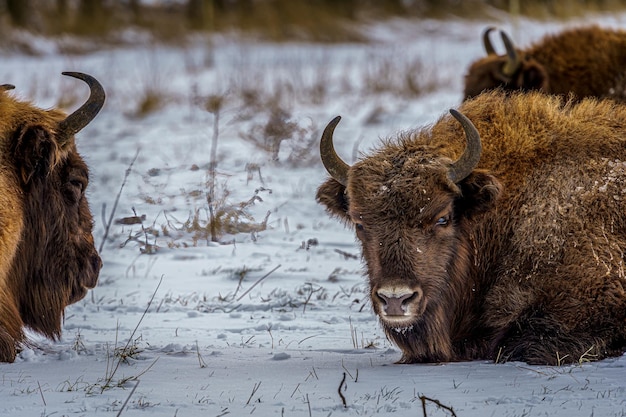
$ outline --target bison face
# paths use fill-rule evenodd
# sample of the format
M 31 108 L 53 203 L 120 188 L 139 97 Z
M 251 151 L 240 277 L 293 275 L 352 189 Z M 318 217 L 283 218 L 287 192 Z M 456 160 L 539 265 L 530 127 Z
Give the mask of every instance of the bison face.
M 477 61 L 471 65 L 465 77 L 464 100 L 469 99 L 478 95 L 484 91 L 500 88 L 507 91 L 520 90 L 542 90 L 549 93 L 548 75 L 543 65 L 524 52 L 516 49 L 510 39 L 504 31 L 500 32 L 507 54 L 501 56 L 497 55 L 489 39 L 489 34 L 494 28 L 489 26 L 482 36 L 487 56 Z
M 504 73 L 503 68 L 506 64 L 506 57 L 488 56 L 471 65 L 465 77 L 464 99 L 466 100 L 474 97 L 480 94 L 484 91 L 492 90 L 497 88 L 510 89 L 517 89 L 513 77 Z
M 539 90 L 549 92 L 548 76 L 544 67 L 534 59 L 530 58 L 524 58 L 517 69 L 509 75 L 504 69 L 507 65 L 507 57 L 488 56 L 472 64 L 469 69 L 465 77 L 464 99 L 466 100 L 476 96 L 484 91 L 493 90 L 497 88 L 507 91 L 524 90 L 522 91 Z
M 83 74 L 71 73 L 67 74 L 86 81 L 92 89 L 90 99 L 74 113 L 67 117 L 57 111 L 40 111 L 23 122 L 23 126 L 16 131 L 12 141 L 12 149 L 16 175 L 21 190 L 23 229 L 10 278 L 13 284 L 21 318 L 26 325 L 50 337 L 59 337 L 63 310 L 66 306 L 83 298 L 89 289 L 96 285 L 102 262 L 95 248 L 92 234 L 93 220 L 85 194 L 89 179 L 87 166 L 76 150 L 74 134 L 88 123 L 101 108 L 104 100 L 104 93 L 101 86 L 92 78 Z
M 500 191 L 500 185 L 492 175 L 473 169 L 480 159 L 480 141 L 477 133 L 467 118 L 453 111 L 468 133 L 468 147 L 456 163 L 441 154 L 441 150 L 409 138 L 401 140 L 396 144 L 387 144 L 376 153 L 363 159 L 344 171 L 332 168 L 342 165 L 331 157 L 323 161 L 334 176 L 319 187 L 317 200 L 325 205 L 330 213 L 353 225 L 361 245 L 370 284 L 372 305 L 388 335 L 403 349 L 405 362 L 453 360 L 449 334 L 455 289 L 451 282 L 462 268 L 469 268 L 467 225 L 473 217 L 490 209 Z
M 88 170 L 86 165 L 75 149 L 69 154 L 65 165 L 59 172 L 59 182 L 62 186 L 59 201 L 61 210 L 65 215 L 65 224 L 60 224 L 59 231 L 65 231 L 65 236 L 58 234 L 59 244 L 67 245 L 68 258 L 76 260 L 74 264 L 68 262 L 63 266 L 69 271 L 75 272 L 68 281 L 69 295 L 67 305 L 83 299 L 88 290 L 96 286 L 99 273 L 102 265 L 102 261 L 95 248 L 92 232 L 93 226 L 93 220 L 85 194 L 89 180 Z

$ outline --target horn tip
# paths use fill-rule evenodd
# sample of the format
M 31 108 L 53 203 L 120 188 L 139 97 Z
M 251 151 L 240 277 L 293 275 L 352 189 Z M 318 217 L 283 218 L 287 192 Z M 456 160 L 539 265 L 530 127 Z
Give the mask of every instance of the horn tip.
M 513 42 L 509 36 L 504 30 L 500 30 L 500 35 L 503 42 L 504 44 L 505 42 L 505 46 L 509 46 L 512 50 L 514 47 Z
M 85 74 L 78 72 L 68 71 L 64 71 L 60 74 L 67 76 L 69 76 L 75 78 L 81 79 L 83 78 Z
M 331 120 L 327 125 L 325 129 L 325 130 L 330 129 L 334 131 L 334 130 L 340 121 L 341 120 L 341 116 L 337 116 Z

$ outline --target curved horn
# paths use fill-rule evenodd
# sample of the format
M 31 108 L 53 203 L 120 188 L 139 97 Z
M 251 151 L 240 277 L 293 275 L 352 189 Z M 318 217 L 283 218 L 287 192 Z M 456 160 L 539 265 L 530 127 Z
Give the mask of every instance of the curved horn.
M 514 47 L 513 43 L 506 33 L 504 31 L 500 31 L 501 36 L 507 52 L 507 61 L 503 68 L 503 74 L 509 77 L 513 75 L 517 70 L 521 64 L 518 54 Z
M 452 182 L 457 183 L 467 177 L 477 165 L 480 159 L 482 151 L 482 147 L 479 133 L 473 124 L 466 116 L 454 109 L 450 109 L 451 114 L 462 126 L 465 132 L 467 143 L 466 149 L 459 159 L 450 166 L 449 174 L 448 175 Z
M 322 136 L 320 143 L 320 153 L 323 164 L 331 177 L 344 186 L 347 186 L 348 171 L 350 166 L 343 161 L 337 154 L 334 148 L 333 141 L 333 134 L 335 129 L 342 117 L 338 116 L 331 120 L 324 130 Z
M 11 84 L 3 84 L 1 85 L 0 86 L 0 90 L 2 91 L 6 91 L 11 90 L 15 88 L 15 86 Z
M 491 32 L 496 29 L 495 27 L 491 26 L 487 28 L 486 28 L 484 32 L 483 33 L 483 44 L 487 55 L 495 55 L 496 53 L 494 48 L 489 37 Z
M 90 95 L 87 101 L 78 109 L 71 114 L 65 119 L 59 123 L 58 129 L 60 138 L 68 138 L 77 133 L 93 120 L 103 106 L 105 99 L 105 93 L 101 84 L 93 77 L 84 73 L 74 72 L 64 72 L 61 74 L 79 79 L 87 83 L 90 89 Z

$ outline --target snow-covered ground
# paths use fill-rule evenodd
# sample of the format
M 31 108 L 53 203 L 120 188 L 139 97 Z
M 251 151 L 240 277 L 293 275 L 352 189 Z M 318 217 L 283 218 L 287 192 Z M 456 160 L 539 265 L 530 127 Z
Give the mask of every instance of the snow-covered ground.
M 152 45 L 137 37 L 138 45 L 104 49 L 77 57 L 58 52 L 58 42 L 32 39 L 38 57 L 3 53 L 0 80 L 17 86 L 13 93 L 42 107 L 56 106 L 60 99 L 74 101 L 74 107 L 88 95 L 84 83 L 60 75 L 65 70 L 87 72 L 101 81 L 108 93 L 105 109 L 78 137 L 79 149 L 91 168 L 90 203 L 97 222 L 95 235 L 104 263 L 98 286 L 82 301 L 66 309 L 62 341 L 52 342 L 32 334 L 33 345 L 23 351 L 14 364 L 0 364 L 0 416 L 124 415 L 177 416 L 329 416 L 333 415 L 462 416 L 626 416 L 626 357 L 564 367 L 540 367 L 517 363 L 498 364 L 479 362 L 420 365 L 395 365 L 401 353 L 385 338 L 371 310 L 357 245 L 352 232 L 328 216 L 314 200 L 316 188 L 327 177 L 318 159 L 316 146 L 307 151 L 331 117 L 344 116 L 335 134 L 338 151 L 349 162 L 384 136 L 431 123 L 461 100 L 463 74 L 471 61 L 483 55 L 480 33 L 488 23 L 504 28 L 522 46 L 562 27 L 591 22 L 616 27 L 626 27 L 626 15 L 593 16 L 574 22 L 498 21 L 390 21 L 363 28 L 373 41 L 366 44 L 315 45 L 300 43 L 269 44 L 230 36 L 195 40 L 184 46 Z M 237 215 L 238 234 L 232 230 L 214 244 L 206 238 L 208 174 L 217 113 L 216 206 Z M 112 224 L 104 242 L 105 226 L 125 180 L 113 219 L 146 215 L 141 225 Z M 402 94 L 409 77 L 437 87 L 419 96 Z M 150 94 L 162 98 L 160 110 L 139 118 L 139 103 Z M 264 139 L 278 128 L 288 131 L 275 153 Z M 222 100 L 218 112 L 207 112 L 206 103 Z M 266 230 L 256 230 L 267 216 Z

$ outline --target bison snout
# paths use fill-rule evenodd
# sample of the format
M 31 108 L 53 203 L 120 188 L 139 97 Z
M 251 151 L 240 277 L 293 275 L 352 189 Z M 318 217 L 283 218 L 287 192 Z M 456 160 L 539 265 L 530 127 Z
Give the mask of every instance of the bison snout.
M 101 269 L 103 265 L 102 258 L 97 254 L 92 257 L 92 264 L 94 271 L 99 272 Z
M 83 286 L 87 288 L 94 288 L 97 284 L 98 276 L 99 278 L 99 273 L 103 265 L 101 258 L 98 254 L 94 254 L 90 259 L 91 269 L 86 275 L 86 279 L 83 280 Z
M 422 297 L 422 292 L 420 288 L 412 289 L 406 287 L 402 288 L 382 288 L 375 292 L 380 308 L 379 310 L 381 315 L 392 316 L 412 316 L 418 314 L 420 304 Z

